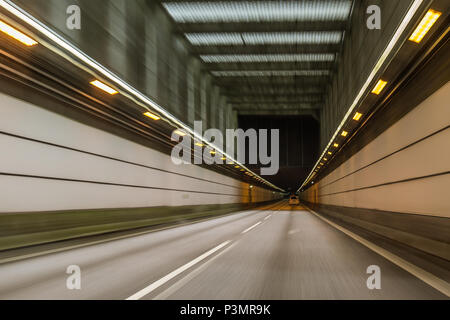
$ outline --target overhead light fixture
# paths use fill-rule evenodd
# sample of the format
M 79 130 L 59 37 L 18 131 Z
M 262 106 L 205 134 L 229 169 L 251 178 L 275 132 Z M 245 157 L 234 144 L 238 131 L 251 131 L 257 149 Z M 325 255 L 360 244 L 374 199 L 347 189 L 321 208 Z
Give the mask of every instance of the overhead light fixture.
M 358 112 L 356 112 L 353 118 L 353 120 L 358 121 L 359 121 L 362 116 L 362 114 Z
M 39 43 L 37 42 L 28 36 L 16 29 L 11 26 L 0 20 L 0 31 L 1 31 L 6 34 L 27 46 L 33 46 Z
M 332 155 L 332 152 L 328 152 L 327 151 L 328 155 Z
M 174 133 L 180 136 L 185 136 L 186 134 L 186 133 L 182 131 L 177 129 L 177 130 L 174 131 Z
M 214 150 L 210 150 L 210 154 L 213 155 L 217 154 L 216 153 L 216 151 Z
M 93 80 L 95 81 L 91 81 L 90 84 L 106 92 L 111 95 L 114 95 L 118 93 L 118 91 L 109 86 L 98 80 Z
M 335 53 L 305 53 L 303 54 L 241 54 L 211 55 L 200 55 L 200 58 L 206 63 L 261 63 L 278 62 L 282 63 L 295 62 L 331 62 L 335 60 Z
M 201 143 L 199 142 L 198 142 L 196 142 L 195 145 L 201 147 L 205 146 Z
M 201 33 L 186 33 L 185 36 L 192 45 L 199 46 L 237 45 L 284 45 L 307 44 L 338 44 L 342 39 L 342 31 L 314 31 L 312 32 L 255 32 L 249 33 L 245 32 L 239 33 L 231 33 L 223 32 L 219 33 L 215 32 Z
M 177 23 L 221 23 L 244 22 L 263 22 L 318 21 L 343 21 L 348 19 L 351 8 L 352 1 L 276 1 L 188 1 L 172 1 L 162 2 L 163 6 L 171 16 Z
M 240 171 L 245 171 L 245 169 L 241 169 Z
M 348 133 L 347 131 L 342 131 L 341 136 L 345 137 L 349 134 Z
M 418 43 L 420 43 L 425 36 L 429 31 L 434 24 L 441 15 L 443 13 L 430 9 L 426 14 L 412 34 L 409 39 L 411 41 Z
M 240 166 L 238 165 L 236 165 L 235 168 L 240 168 Z
M 143 115 L 156 121 L 161 119 L 160 117 L 155 114 L 154 114 L 150 112 L 145 112 Z
M 329 160 L 327 158 L 323 158 L 324 162 L 325 161 Z
M 321 163 L 319 164 L 322 166 L 325 164 Z
M 372 93 L 377 95 L 381 93 L 382 89 L 383 90 L 387 83 L 387 81 L 384 81 L 380 79 L 372 91 Z
M 289 76 L 326 76 L 330 74 L 330 70 L 234 70 L 230 71 L 211 71 L 211 75 L 218 77 L 255 77 L 276 76 L 282 76 L 280 77 Z
M 339 148 L 339 144 L 335 143 L 334 142 L 333 147 L 337 148 L 338 146 Z
M 221 160 L 226 160 L 228 158 L 225 157 L 221 157 Z

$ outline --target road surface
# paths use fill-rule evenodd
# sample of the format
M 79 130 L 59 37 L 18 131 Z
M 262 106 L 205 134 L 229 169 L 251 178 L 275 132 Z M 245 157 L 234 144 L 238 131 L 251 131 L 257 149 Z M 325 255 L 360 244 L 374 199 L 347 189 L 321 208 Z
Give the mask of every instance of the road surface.
M 262 299 L 441 299 L 447 296 L 300 206 L 293 208 L 283 202 L 269 208 L 241 212 L 208 220 L 91 245 L 7 263 L 0 264 L 0 299 Z M 67 268 L 72 265 L 79 266 L 81 273 L 81 290 L 68 290 L 67 285 Z M 381 290 L 367 288 L 367 268 L 372 265 L 380 267 Z

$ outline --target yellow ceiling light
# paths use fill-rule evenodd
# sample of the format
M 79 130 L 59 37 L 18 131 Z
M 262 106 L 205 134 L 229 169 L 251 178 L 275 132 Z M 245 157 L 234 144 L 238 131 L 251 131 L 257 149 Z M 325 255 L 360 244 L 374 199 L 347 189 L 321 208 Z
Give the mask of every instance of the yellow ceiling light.
M 161 119 L 160 118 L 160 117 L 155 114 L 154 114 L 150 112 L 145 112 L 143 115 L 152 119 L 156 121 Z
M 362 114 L 358 112 L 356 112 L 353 118 L 353 120 L 358 121 L 359 121 L 362 116 Z
M 325 161 L 329 160 L 327 158 L 323 158 L 324 162 Z
M 327 151 L 328 155 L 332 155 L 332 152 L 328 152 Z
M 338 146 L 339 148 L 339 144 L 335 143 L 334 142 L 333 147 L 337 148 Z
M 240 168 L 240 166 L 238 165 L 236 165 L 235 168 Z
M 186 136 L 186 133 L 182 131 L 177 129 L 177 130 L 174 131 L 174 133 L 180 136 Z
M 412 34 L 409 39 L 411 41 L 418 43 L 420 43 L 425 36 L 437 20 L 441 15 L 443 13 L 430 9 L 426 14 Z
M 95 81 L 91 81 L 90 84 L 106 92 L 111 95 L 114 95 L 118 93 L 118 91 L 109 86 L 102 82 L 98 80 L 93 80 Z
M 380 79 L 372 91 L 372 93 L 377 95 L 381 93 L 382 89 L 383 90 L 387 83 L 387 81 L 384 81 Z
M 222 157 L 221 160 L 226 160 L 227 158 L 226 157 Z
M 6 34 L 24 44 L 27 46 L 33 46 L 39 43 L 37 42 L 28 36 L 9 25 L 4 22 L 0 20 L 0 31 L 1 31 Z
M 322 166 L 325 164 L 321 163 L 319 164 Z
M 241 169 L 240 171 L 245 171 L 245 169 Z
M 198 142 L 196 142 L 195 145 L 201 147 L 205 146 L 201 143 L 199 142 Z
M 213 155 L 217 154 L 216 153 L 216 151 L 214 150 L 210 150 L 210 154 Z
M 341 136 L 345 137 L 349 134 L 348 133 L 347 131 L 342 131 Z

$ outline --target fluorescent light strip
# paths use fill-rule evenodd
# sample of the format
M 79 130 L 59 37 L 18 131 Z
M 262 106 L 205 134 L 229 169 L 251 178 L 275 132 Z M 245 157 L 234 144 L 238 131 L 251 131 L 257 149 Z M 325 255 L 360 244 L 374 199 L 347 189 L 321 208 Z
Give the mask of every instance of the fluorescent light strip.
M 192 45 L 200 46 L 205 45 L 209 46 L 226 45 L 280 45 L 284 44 L 288 45 L 301 44 L 338 44 L 342 39 L 342 31 L 320 31 L 318 32 L 269 32 L 247 33 L 185 33 L 186 37 Z
M 58 45 L 102 75 L 104 77 L 139 100 L 145 104 L 139 104 L 151 112 L 151 109 L 144 105 L 149 105 L 163 116 L 191 134 L 191 135 L 199 140 L 203 141 L 203 137 L 175 117 L 151 99 L 144 95 L 90 57 L 46 26 L 14 3 L 8 0 L 0 0 L 0 7 L 6 10 L 25 23 L 38 31 L 46 37 Z M 264 179 L 264 183 L 280 191 L 284 192 L 285 191 Z M 214 147 L 221 153 L 232 159 L 233 158 L 218 148 Z M 56 52 L 71 62 L 70 57 L 65 56 L 64 53 Z M 242 167 L 246 168 L 245 166 L 239 163 Z
M 160 120 L 161 118 L 157 115 L 154 114 L 150 112 L 146 112 L 144 113 L 143 114 L 143 115 L 156 121 Z
M 351 7 L 351 1 L 329 1 L 223 1 L 165 2 L 162 4 L 175 21 L 179 23 L 213 22 L 217 23 L 222 22 L 265 22 L 288 21 L 343 21 L 347 19 L 349 15 Z
M 372 91 L 373 94 L 379 95 L 386 85 L 387 83 L 387 81 L 384 81 L 380 79 L 377 83 L 373 90 Z
M 358 121 L 361 119 L 362 115 L 361 113 L 357 112 L 356 112 L 353 117 L 353 120 Z
M 118 91 L 109 86 L 98 80 L 93 80 L 95 81 L 91 81 L 90 84 L 106 92 L 111 95 L 114 95 L 118 93 Z
M 179 130 L 175 130 L 174 133 L 180 136 L 186 136 L 186 133 L 183 131 Z
M 244 54 L 236 55 L 232 54 L 228 55 L 201 55 L 200 58 L 206 63 L 250 63 L 261 62 L 265 63 L 270 62 L 331 62 L 335 60 L 335 54 L 331 53 L 325 53 L 321 54 Z
M 430 9 L 426 14 L 412 34 L 409 39 L 411 41 L 418 43 L 420 43 L 425 36 L 429 31 L 437 20 L 441 15 L 443 13 Z
M 329 70 L 250 70 L 248 71 L 211 71 L 211 75 L 218 77 L 255 77 L 276 76 L 324 76 L 329 75 Z
M 37 44 L 37 42 L 28 36 L 13 27 L 6 23 L 0 20 L 0 31 L 1 31 L 11 37 L 18 41 L 27 46 L 33 46 Z
M 331 146 L 333 142 L 339 134 L 344 126 L 348 118 L 353 114 L 354 110 L 372 82 L 392 51 L 406 29 L 411 20 L 412 19 L 423 2 L 423 0 L 414 0 L 408 11 L 382 54 L 375 65 L 363 86 L 361 88 L 337 129 L 326 147 L 308 176 L 297 191 L 303 188 L 310 180 L 315 167 L 319 164 L 320 160 Z

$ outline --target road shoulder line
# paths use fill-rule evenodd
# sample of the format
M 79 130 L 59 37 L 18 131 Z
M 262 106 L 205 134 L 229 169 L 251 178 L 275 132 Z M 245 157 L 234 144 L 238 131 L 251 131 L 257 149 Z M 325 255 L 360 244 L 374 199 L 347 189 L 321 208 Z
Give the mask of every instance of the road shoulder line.
M 356 234 L 345 228 L 331 221 L 314 211 L 309 208 L 306 209 L 317 217 L 345 234 L 363 245 L 396 265 L 432 287 L 442 293 L 448 297 L 450 297 L 450 284 L 425 270 L 421 268 L 416 266 L 411 263 L 392 253 L 369 241 Z

